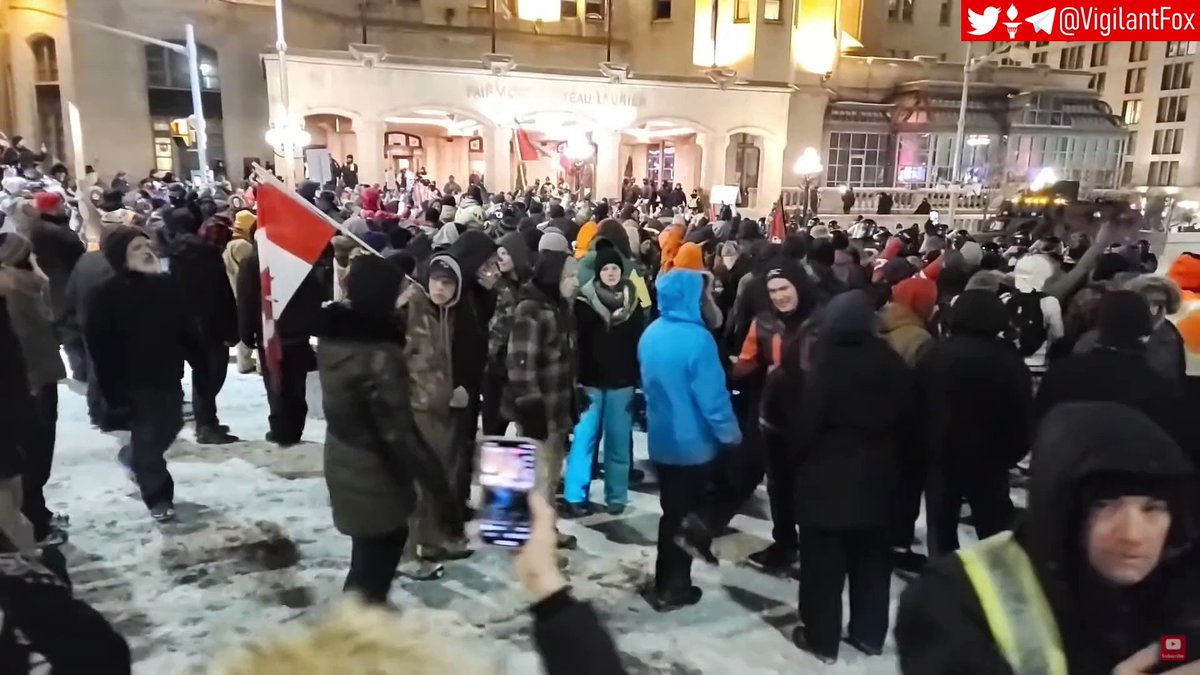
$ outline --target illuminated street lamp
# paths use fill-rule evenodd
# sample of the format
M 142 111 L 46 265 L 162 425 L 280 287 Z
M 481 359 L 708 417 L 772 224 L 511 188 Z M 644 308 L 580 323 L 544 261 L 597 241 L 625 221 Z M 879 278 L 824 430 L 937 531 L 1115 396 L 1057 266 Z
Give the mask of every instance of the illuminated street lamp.
M 1044 167 L 1038 171 L 1031 183 L 1032 190 L 1037 191 L 1041 190 L 1059 181 L 1058 172 L 1052 167 Z
M 811 191 L 812 180 L 818 175 L 823 172 L 824 168 L 817 150 L 811 146 L 805 148 L 794 166 L 794 172 L 803 178 L 804 200 L 804 222 L 812 216 Z
M 311 143 L 311 134 L 291 121 L 283 121 L 272 125 L 265 135 L 265 140 L 274 150 L 276 155 L 285 158 L 290 157 L 294 158 L 299 151 Z

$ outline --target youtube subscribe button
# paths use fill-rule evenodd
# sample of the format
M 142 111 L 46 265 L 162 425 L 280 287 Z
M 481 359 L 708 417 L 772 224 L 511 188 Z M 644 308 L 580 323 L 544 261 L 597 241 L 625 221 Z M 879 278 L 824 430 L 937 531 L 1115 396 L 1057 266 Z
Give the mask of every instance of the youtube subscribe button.
M 1151 41 L 1200 40 L 1200 30 L 1197 26 L 1200 8 L 1194 0 L 1146 0 L 1114 6 L 1104 0 L 1063 2 L 1048 2 L 1044 0 L 962 0 L 961 36 L 964 41 Z

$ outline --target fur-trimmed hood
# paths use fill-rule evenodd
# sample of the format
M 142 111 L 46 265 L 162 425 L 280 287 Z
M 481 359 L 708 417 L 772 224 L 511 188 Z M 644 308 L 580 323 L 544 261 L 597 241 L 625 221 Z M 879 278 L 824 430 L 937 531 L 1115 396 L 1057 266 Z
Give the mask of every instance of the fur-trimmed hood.
M 1182 306 L 1182 294 L 1176 282 L 1169 278 L 1151 274 L 1144 274 L 1127 281 L 1124 285 L 1125 289 L 1136 292 L 1144 298 L 1152 294 L 1160 294 L 1165 295 L 1167 299 L 1166 310 L 1167 314 L 1176 314 Z

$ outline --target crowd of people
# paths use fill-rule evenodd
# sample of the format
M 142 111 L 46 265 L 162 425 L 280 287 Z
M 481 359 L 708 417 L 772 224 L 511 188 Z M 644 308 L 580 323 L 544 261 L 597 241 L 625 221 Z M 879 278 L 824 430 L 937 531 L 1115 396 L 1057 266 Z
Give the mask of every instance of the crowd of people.
M 746 561 L 765 573 L 799 580 L 797 646 L 826 664 L 836 662 L 842 644 L 878 656 L 888 635 L 893 572 L 910 577 L 894 626 L 902 671 L 915 674 L 1147 672 L 1160 635 L 1200 635 L 1199 456 L 1186 428 L 1193 391 L 1185 372 L 1186 348 L 1196 343 L 1167 320 L 1186 293 L 1200 293 L 1200 256 L 1183 255 L 1164 278 L 1145 244 L 1126 244 L 1116 223 L 1104 223 L 1094 238 L 975 239 L 930 221 L 892 232 L 869 221 L 792 223 L 783 239 L 767 239 L 768 225 L 665 185 L 652 202 L 631 180 L 619 199 L 597 201 L 548 180 L 523 190 L 491 193 L 473 176 L 464 190 L 451 176 L 442 190 L 422 171 L 381 185 L 301 182 L 297 193 L 338 224 L 339 233 L 274 324 L 283 357 L 266 357 L 253 185 L 190 187 L 155 174 L 131 186 L 123 173 L 107 185 L 32 172 L 6 178 L 0 198 L 0 353 L 4 387 L 0 526 L 10 550 L 42 554 L 25 562 L 60 589 L 70 583 L 60 554 L 70 520 L 47 510 L 42 492 L 52 470 L 59 381 L 69 376 L 87 384 L 89 414 L 97 428 L 131 433 L 119 456 L 155 521 L 174 520 L 174 487 L 164 454 L 184 425 L 184 364 L 191 369 L 190 409 L 198 444 L 237 442 L 216 404 L 234 348 L 240 372 L 262 372 L 270 412 L 268 441 L 285 448 L 301 443 L 307 415 L 306 377 L 319 373 L 326 422 L 325 473 L 334 525 L 352 541 L 346 588 L 373 605 L 385 605 L 395 575 L 431 581 L 472 551 L 466 535 L 479 434 L 516 434 L 538 441 L 533 537 L 517 566 L 532 595 L 548 672 L 622 673 L 615 649 L 592 611 L 570 599 L 553 552 L 578 544 L 554 522 L 594 514 L 590 484 L 603 477 L 603 510 L 616 516 L 628 509 L 630 488 L 647 478 L 632 463 L 633 429 L 643 427 L 662 510 L 652 582 L 639 591 L 654 610 L 668 613 L 703 601 L 691 575 L 693 559 L 717 563 L 711 544 L 766 478 L 774 540 Z M 313 655 L 288 642 L 215 672 L 263 672 Z M 960 550 L 958 535 L 964 501 L 980 543 Z M 1029 489 L 1022 515 L 1010 499 L 1014 482 Z M 923 499 L 926 554 L 914 548 Z M 71 610 L 82 624 L 104 623 L 85 607 Z M 845 631 L 842 594 L 848 582 L 850 617 Z M 7 621 L 0 643 L 18 648 Z M 571 642 L 590 656 L 562 653 Z M 330 639 L 327 626 L 305 639 Z

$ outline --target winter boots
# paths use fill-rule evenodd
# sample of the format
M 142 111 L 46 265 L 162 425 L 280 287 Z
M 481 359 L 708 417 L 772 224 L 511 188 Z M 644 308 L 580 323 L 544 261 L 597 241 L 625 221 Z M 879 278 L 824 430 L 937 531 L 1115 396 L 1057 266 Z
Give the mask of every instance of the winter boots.
M 239 438 L 228 433 L 228 427 L 224 425 L 216 425 L 214 426 L 201 426 L 196 428 L 196 443 L 203 445 L 224 445 L 240 441 Z

